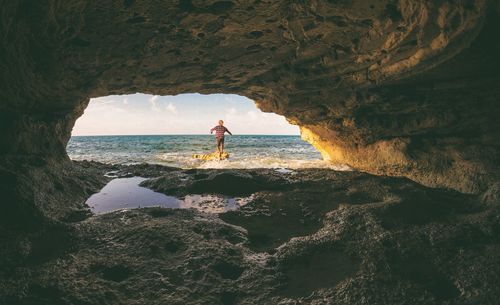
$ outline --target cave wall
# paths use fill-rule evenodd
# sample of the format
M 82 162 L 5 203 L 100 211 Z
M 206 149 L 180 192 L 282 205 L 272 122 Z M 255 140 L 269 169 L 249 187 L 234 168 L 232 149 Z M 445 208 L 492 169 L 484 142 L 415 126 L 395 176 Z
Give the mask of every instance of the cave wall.
M 500 51 L 499 31 L 500 21 L 497 15 L 491 13 L 480 33 L 470 45 L 452 58 L 437 66 L 415 75 L 349 91 L 326 110 L 328 118 L 319 123 L 311 118 L 310 122 L 302 125 L 302 136 L 316 146 L 326 158 L 336 162 L 347 163 L 359 169 L 374 173 L 408 177 L 425 185 L 446 187 L 469 193 L 481 193 L 499 178 L 497 174 L 500 157 L 498 150 L 500 124 L 498 120 L 500 91 L 499 78 L 500 61 L 496 58 Z
M 262 110 L 284 115 L 293 123 L 301 126 L 303 136 L 320 150 L 325 158 L 374 174 L 404 176 L 429 186 L 453 188 L 463 192 L 481 193 L 498 178 L 499 151 L 498 124 L 499 38 L 499 6 L 497 2 L 484 0 L 434 1 L 385 0 L 381 1 L 220 1 L 198 0 L 160 1 L 21 1 L 3 1 L 1 8 L 0 83 L 0 155 L 3 160 L 33 155 L 61 162 L 67 162 L 65 148 L 74 122 L 83 112 L 90 98 L 113 94 L 146 93 L 164 95 L 192 92 L 241 94 L 253 99 Z

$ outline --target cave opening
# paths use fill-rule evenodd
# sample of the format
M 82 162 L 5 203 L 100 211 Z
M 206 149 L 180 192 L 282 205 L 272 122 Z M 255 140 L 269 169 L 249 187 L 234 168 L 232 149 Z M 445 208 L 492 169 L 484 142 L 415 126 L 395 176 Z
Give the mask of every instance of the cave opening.
M 322 160 L 320 153 L 310 144 L 301 139 L 299 127 L 290 123 L 281 115 L 261 111 L 251 99 L 235 94 L 186 94 L 163 96 L 137 93 L 129 95 L 113 95 L 91 99 L 84 113 L 76 122 L 67 146 L 67 154 L 74 161 L 89 160 L 107 163 L 120 164 L 152 163 L 184 168 L 289 168 L 322 167 L 328 166 L 328 162 Z M 205 155 L 216 151 L 215 137 L 209 131 L 223 119 L 225 127 L 233 134 L 225 133 L 225 149 L 231 156 L 224 160 L 206 160 L 193 158 L 194 155 Z

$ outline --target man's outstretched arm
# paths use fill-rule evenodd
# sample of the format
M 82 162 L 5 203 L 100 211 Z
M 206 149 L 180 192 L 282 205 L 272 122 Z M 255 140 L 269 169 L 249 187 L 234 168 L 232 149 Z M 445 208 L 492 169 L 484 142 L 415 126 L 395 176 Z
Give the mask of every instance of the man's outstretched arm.
M 210 130 L 211 135 L 212 134 L 215 128 L 215 127 L 211 129 Z
M 231 135 L 233 134 L 226 128 L 225 127 L 225 131 Z

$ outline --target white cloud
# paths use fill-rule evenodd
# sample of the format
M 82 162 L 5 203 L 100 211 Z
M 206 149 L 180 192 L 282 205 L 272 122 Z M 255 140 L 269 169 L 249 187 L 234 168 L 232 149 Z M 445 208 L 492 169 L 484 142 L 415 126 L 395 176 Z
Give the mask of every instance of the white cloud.
M 171 102 L 166 106 L 166 110 L 171 113 L 174 114 L 178 114 L 178 112 L 176 106 Z
M 226 113 L 229 115 L 235 115 L 237 112 L 236 108 L 233 107 L 231 108 L 226 109 Z
M 252 120 L 256 120 L 258 118 L 256 112 L 254 111 L 248 111 L 247 114 L 248 118 Z
M 160 108 L 158 106 L 157 102 L 156 102 L 158 98 L 158 97 L 159 96 L 156 95 L 152 96 L 149 100 L 149 101 L 151 105 L 151 110 L 155 112 L 160 112 Z

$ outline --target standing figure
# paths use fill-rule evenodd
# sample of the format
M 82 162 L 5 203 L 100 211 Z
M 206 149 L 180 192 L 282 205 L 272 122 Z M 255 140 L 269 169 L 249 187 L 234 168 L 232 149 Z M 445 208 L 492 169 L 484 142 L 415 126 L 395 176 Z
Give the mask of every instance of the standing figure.
M 215 132 L 217 148 L 217 152 L 219 153 L 219 157 L 220 159 L 224 150 L 224 138 L 225 132 L 229 133 L 231 135 L 233 134 L 224 126 L 222 125 L 224 124 L 223 120 L 218 120 L 218 125 L 211 129 L 210 132 L 212 134 L 214 130 Z

